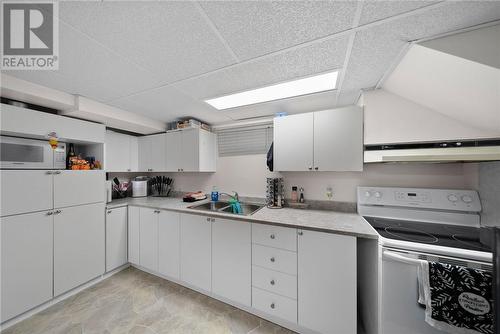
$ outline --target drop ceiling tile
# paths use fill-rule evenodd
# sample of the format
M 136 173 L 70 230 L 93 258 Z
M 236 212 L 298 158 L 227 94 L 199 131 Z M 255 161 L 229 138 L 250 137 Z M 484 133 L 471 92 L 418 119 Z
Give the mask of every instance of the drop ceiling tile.
M 362 25 L 376 21 L 404 13 L 433 4 L 440 2 L 438 1 L 364 1 L 363 4 L 362 13 L 360 19 L 359 25 Z
M 193 98 L 201 100 L 244 90 L 252 89 L 284 81 L 342 68 L 348 43 L 348 37 L 340 37 L 312 45 L 244 63 L 203 76 L 175 83 L 174 86 Z
M 356 89 L 365 89 L 374 87 L 383 76 L 398 60 L 408 42 L 441 34 L 495 20 L 500 19 L 500 2 L 452 2 L 416 15 L 399 19 L 357 32 L 346 73 L 341 89 L 340 100 L 343 100 L 344 91 L 349 92 Z
M 209 123 L 218 123 L 231 120 L 217 110 L 205 103 L 193 99 L 172 87 L 165 86 L 113 101 L 108 104 L 122 109 L 149 117 L 158 120 L 166 122 L 172 121 L 177 118 L 191 116 Z
M 229 65 L 235 62 L 230 53 L 219 38 L 213 31 L 195 3 L 174 1 L 132 1 L 130 2 L 67 2 L 61 3 L 60 16 L 62 20 L 128 59 L 161 78 L 162 83 L 168 83 L 206 72 Z
M 239 58 L 243 60 L 248 59 L 312 40 L 351 28 L 354 18 L 357 5 L 357 1 L 208 1 L 200 3 L 217 28 Z

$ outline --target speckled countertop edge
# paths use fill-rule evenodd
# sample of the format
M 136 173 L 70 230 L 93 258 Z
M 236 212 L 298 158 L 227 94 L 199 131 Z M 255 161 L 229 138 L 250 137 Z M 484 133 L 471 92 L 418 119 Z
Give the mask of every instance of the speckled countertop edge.
M 181 198 L 164 198 L 156 197 L 130 198 L 118 199 L 106 204 L 106 209 L 111 209 L 128 206 L 132 206 L 161 209 L 183 213 L 206 216 L 217 218 L 228 219 L 279 226 L 304 229 L 346 235 L 371 239 L 378 239 L 378 234 L 369 223 L 356 213 L 350 213 L 322 210 L 309 210 L 288 208 L 278 209 L 270 209 L 266 207 L 259 210 L 250 216 L 241 216 L 227 213 L 207 211 L 201 211 L 190 209 L 190 206 L 202 204 L 208 202 L 207 200 L 193 203 L 184 203 Z

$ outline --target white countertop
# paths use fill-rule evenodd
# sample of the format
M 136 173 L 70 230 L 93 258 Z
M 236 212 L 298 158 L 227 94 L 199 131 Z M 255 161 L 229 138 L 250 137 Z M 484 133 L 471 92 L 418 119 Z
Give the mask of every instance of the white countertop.
M 126 206 L 128 205 L 135 206 L 169 210 L 186 213 L 245 221 L 256 223 L 261 223 L 313 230 L 332 233 L 349 235 L 357 237 L 377 239 L 379 234 L 357 213 L 347 213 L 325 210 L 313 210 L 288 208 L 278 209 L 272 209 L 265 207 L 259 210 L 252 215 L 248 216 L 244 216 L 227 213 L 189 209 L 188 206 L 198 205 L 209 201 L 206 200 L 193 203 L 189 203 L 183 202 L 181 198 L 143 197 L 141 198 L 127 198 L 114 200 L 105 206 L 109 209 Z

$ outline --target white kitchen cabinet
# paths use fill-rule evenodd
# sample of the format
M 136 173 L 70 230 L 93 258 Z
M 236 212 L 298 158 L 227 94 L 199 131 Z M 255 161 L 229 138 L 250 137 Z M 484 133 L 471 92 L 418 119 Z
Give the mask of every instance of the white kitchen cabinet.
M 167 133 L 166 142 L 167 153 L 168 157 L 166 163 L 167 171 L 174 172 L 215 172 L 216 168 L 217 149 L 216 146 L 216 135 L 208 131 L 200 129 L 185 129 Z
M 274 142 L 273 146 L 274 154 L 274 171 L 304 171 L 313 169 L 313 141 L 314 113 L 306 113 L 281 117 L 274 118 Z
M 324 171 L 363 171 L 363 113 L 361 108 L 356 107 L 333 110 L 320 111 L 314 113 L 314 166 L 315 170 Z
M 298 324 L 321 333 L 332 333 L 355 334 L 357 325 L 356 282 L 356 238 L 354 237 L 311 231 L 299 231 L 298 242 Z
M 159 214 L 158 239 L 158 269 L 159 273 L 172 278 L 179 279 L 180 275 L 180 214 L 176 212 L 162 210 Z
M 14 106 L 6 104 L 1 104 L 0 113 L 0 130 L 3 135 L 21 136 L 46 140 L 49 133 L 55 132 L 61 141 L 66 142 L 78 142 L 101 143 L 105 143 L 105 127 L 104 125 L 68 117 L 33 110 Z
M 212 246 L 211 239 L 211 218 L 197 215 L 185 214 L 181 214 L 180 234 L 181 248 L 180 279 L 188 284 L 209 292 L 211 291 L 211 274 L 212 270 L 211 263 L 212 258 L 211 253 Z
M 363 165 L 363 110 L 358 106 L 342 108 L 274 118 L 274 170 L 279 171 L 362 171 Z
M 105 154 L 105 169 L 109 172 L 129 172 L 138 170 L 138 142 L 137 137 L 116 132 L 109 130 L 106 131 Z
M 220 296 L 246 306 L 251 306 L 251 224 L 247 222 L 242 222 L 231 220 L 216 218 L 212 225 L 212 292 Z
M 140 265 L 145 268 L 157 272 L 158 270 L 158 218 L 160 210 L 145 208 L 140 208 L 139 231 L 139 251 Z
M 106 270 L 107 272 L 117 268 L 127 263 L 127 207 L 119 207 L 121 208 L 110 209 L 106 211 Z
M 139 161 L 139 171 L 166 171 L 166 158 L 167 154 L 166 143 L 166 136 L 165 132 L 160 134 L 138 137 Z
M 47 301 L 52 298 L 53 238 L 53 218 L 49 211 L 46 211 L 0 218 L 1 234 L 1 322 L 5 321 L 13 317 Z
M 62 170 L 60 171 L 55 171 L 53 176 L 54 202 L 54 208 L 60 208 L 84 204 L 95 203 L 104 203 L 104 194 L 105 172 L 101 170 Z
M 105 271 L 105 234 L 104 203 L 83 205 L 59 209 L 55 210 L 53 215 L 54 221 L 54 295 L 57 296 L 78 286 L 104 273 Z
M 128 209 L 128 261 L 133 264 L 140 265 L 140 255 L 139 257 L 140 251 L 140 208 L 138 207 L 129 206 Z
M 0 212 L 1 216 L 5 216 L 52 209 L 53 205 L 53 180 L 52 171 L 40 170 L 0 170 L 1 184 L 1 203 Z

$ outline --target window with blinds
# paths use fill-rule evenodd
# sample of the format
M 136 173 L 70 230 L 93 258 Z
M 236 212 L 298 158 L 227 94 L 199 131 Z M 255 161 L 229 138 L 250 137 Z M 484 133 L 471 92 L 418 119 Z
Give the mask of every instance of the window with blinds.
M 218 139 L 218 149 L 220 157 L 229 156 L 263 154 L 267 153 L 273 140 L 273 128 L 271 124 L 268 125 L 252 126 L 225 129 L 217 131 Z

